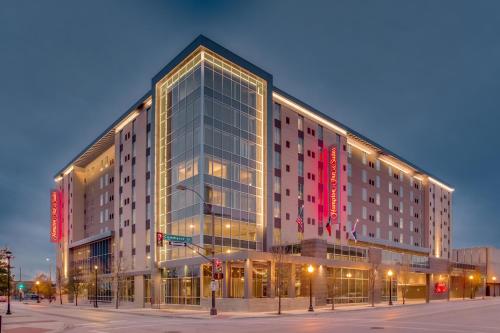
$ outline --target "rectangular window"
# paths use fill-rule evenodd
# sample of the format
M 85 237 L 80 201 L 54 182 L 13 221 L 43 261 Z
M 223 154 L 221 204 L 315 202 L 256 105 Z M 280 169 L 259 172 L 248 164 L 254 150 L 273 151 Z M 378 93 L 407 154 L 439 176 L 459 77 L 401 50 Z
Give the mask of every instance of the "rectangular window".
M 362 227 L 362 235 L 366 237 L 367 235 L 367 227 L 368 226 L 364 225 Z
M 388 218 L 388 222 L 389 226 L 392 226 L 393 225 L 393 221 L 392 214 L 389 214 Z
M 281 214 L 281 206 L 279 201 L 274 201 L 274 205 L 273 214 L 274 218 L 280 218 Z
M 352 177 L 352 167 L 350 163 L 348 163 L 348 177 Z
M 298 163 L 298 176 L 303 177 L 304 177 L 304 162 L 299 160 Z
M 274 127 L 274 144 L 276 144 L 280 145 L 281 143 L 281 129 L 277 127 Z
M 378 193 L 376 193 L 376 204 L 380 206 L 380 194 Z
M 376 162 L 376 170 L 379 171 L 380 171 L 380 160 L 377 159 Z
M 367 182 L 367 172 L 366 170 L 362 170 L 362 182 L 365 183 Z
M 274 103 L 273 113 L 273 117 L 274 119 L 279 120 L 281 119 L 281 104 L 277 103 Z
M 380 188 L 380 176 L 377 175 L 376 178 L 376 187 L 379 188 Z
M 299 116 L 298 119 L 298 129 L 299 131 L 303 131 L 303 124 L 304 120 L 303 116 Z
M 362 209 L 362 218 L 365 219 L 367 218 L 367 210 L 365 206 L 363 206 Z
M 281 181 L 280 177 L 275 176 L 274 179 L 274 193 L 276 193 L 280 194 L 281 192 Z
M 380 211 L 377 210 L 376 213 L 376 222 L 380 223 Z
M 347 208 L 348 212 L 348 215 L 352 215 L 352 206 L 351 202 L 348 202 Z
M 362 199 L 363 201 L 367 201 L 367 190 L 366 188 L 362 188 Z
M 377 227 L 376 230 L 376 238 L 379 239 L 380 239 L 380 228 Z
M 388 207 L 389 209 L 393 209 L 392 198 L 389 198 L 388 201 Z
M 278 152 L 274 152 L 274 168 L 276 169 L 280 169 L 281 167 L 281 154 Z
M 298 139 L 298 152 L 299 154 L 303 154 L 304 152 L 304 138 L 300 137 Z
M 318 138 L 319 140 L 323 140 L 323 127 L 320 125 L 319 124 L 317 129 L 318 133 Z
M 388 189 L 389 193 L 392 193 L 393 192 L 392 183 L 393 182 L 389 182 L 388 185 Z
M 362 152 L 362 161 L 363 165 L 366 165 L 367 163 L 367 154 L 366 152 Z
M 348 192 L 348 196 L 352 196 L 352 185 L 349 181 L 347 186 Z

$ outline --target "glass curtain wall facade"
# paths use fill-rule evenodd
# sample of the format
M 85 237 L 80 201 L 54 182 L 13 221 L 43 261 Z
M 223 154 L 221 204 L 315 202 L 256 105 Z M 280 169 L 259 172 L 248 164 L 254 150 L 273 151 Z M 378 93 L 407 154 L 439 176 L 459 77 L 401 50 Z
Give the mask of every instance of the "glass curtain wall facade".
M 368 294 L 369 290 L 368 279 L 368 270 L 363 270 L 328 267 L 327 270 L 327 283 L 328 303 L 331 303 L 332 297 L 336 304 L 363 303 L 368 302 Z
M 259 79 L 202 48 L 193 53 L 185 62 L 159 82 L 157 86 L 158 105 L 157 120 L 157 230 L 169 234 L 192 236 L 195 243 L 211 252 L 213 229 L 215 233 L 215 252 L 229 252 L 233 249 L 245 249 L 262 250 L 263 224 L 263 123 L 265 84 Z M 195 256 L 194 251 L 188 248 L 170 247 L 166 244 L 158 253 L 160 261 Z M 192 191 L 181 191 L 176 188 L 180 184 L 195 190 L 208 202 L 212 204 L 215 223 L 212 229 L 212 216 L 206 212 L 200 199 Z

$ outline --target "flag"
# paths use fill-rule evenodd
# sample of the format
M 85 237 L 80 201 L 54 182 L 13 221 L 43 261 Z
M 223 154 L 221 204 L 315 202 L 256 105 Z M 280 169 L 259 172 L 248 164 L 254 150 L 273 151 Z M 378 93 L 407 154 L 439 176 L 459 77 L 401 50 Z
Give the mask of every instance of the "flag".
M 355 222 L 353 227 L 352 228 L 350 234 L 351 232 L 351 235 L 355 242 L 357 242 L 357 238 L 356 227 L 359 221 L 359 219 L 356 219 L 356 222 Z
M 304 230 L 304 226 L 303 215 L 304 206 L 302 205 L 299 209 L 298 215 L 296 221 L 302 231 Z
M 328 232 L 328 233 L 330 237 L 332 233 L 331 222 L 331 216 L 330 216 L 326 225 L 326 228 Z

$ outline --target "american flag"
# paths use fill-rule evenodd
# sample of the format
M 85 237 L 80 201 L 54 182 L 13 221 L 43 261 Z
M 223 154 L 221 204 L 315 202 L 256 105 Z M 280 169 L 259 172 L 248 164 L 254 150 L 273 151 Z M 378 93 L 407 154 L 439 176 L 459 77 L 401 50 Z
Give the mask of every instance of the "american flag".
M 304 226 L 303 215 L 304 206 L 302 204 L 301 207 L 299 209 L 298 215 L 296 221 L 300 228 L 300 230 L 303 230 Z

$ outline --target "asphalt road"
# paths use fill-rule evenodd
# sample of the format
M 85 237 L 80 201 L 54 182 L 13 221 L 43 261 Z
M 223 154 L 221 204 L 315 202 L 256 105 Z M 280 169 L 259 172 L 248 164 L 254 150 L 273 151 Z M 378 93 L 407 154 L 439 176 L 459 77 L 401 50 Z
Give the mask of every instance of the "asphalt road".
M 146 313 L 136 314 L 99 311 L 82 308 L 77 309 L 33 304 L 15 304 L 16 320 L 31 322 L 64 324 L 64 332 L 79 333 L 141 332 L 178 333 L 198 332 L 209 333 L 234 332 L 239 333 L 257 333 L 326 332 L 371 332 L 375 331 L 388 332 L 461 332 L 465 333 L 500 332 L 500 298 L 460 302 L 459 301 L 414 305 L 348 311 L 340 310 L 333 312 L 317 312 L 313 314 L 288 314 L 283 316 L 251 317 L 234 317 L 222 315 L 216 318 L 178 318 L 178 316 L 153 316 Z M 9 323 L 8 318 L 5 332 L 9 333 Z

